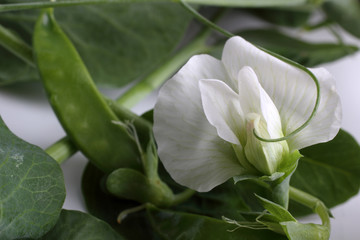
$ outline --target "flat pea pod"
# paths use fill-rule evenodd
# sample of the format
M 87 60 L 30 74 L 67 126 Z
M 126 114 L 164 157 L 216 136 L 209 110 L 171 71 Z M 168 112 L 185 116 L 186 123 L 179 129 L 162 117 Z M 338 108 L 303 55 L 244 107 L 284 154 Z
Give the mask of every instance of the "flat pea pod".
M 75 48 L 56 22 L 52 9 L 45 9 L 42 12 L 36 24 L 33 38 L 33 42 L 37 66 L 50 102 L 58 118 L 66 132 L 75 144 L 91 162 L 104 172 L 110 172 L 116 169 L 124 167 L 135 169 L 140 169 L 140 162 L 136 159 L 139 157 L 136 145 L 130 138 L 125 128 L 112 122 L 119 120 L 107 104 L 105 100 L 97 89 L 81 58 Z

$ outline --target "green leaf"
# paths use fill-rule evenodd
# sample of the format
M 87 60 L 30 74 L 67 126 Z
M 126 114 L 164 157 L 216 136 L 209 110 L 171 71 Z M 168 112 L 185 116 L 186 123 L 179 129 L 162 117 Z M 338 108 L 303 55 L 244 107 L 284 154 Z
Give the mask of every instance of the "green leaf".
M 121 236 L 115 231 L 106 223 L 88 214 L 77 211 L 62 210 L 60 217 L 57 223 L 54 228 L 39 240 L 85 240 L 97 240 L 101 239 L 112 240 L 125 240 L 125 238 Z
M 237 239 L 256 240 L 270 240 L 274 239 L 279 240 L 286 239 L 286 237 L 267 230 L 256 230 L 245 228 L 237 228 L 234 232 L 233 230 L 237 227 L 222 220 L 194 214 L 185 213 L 159 209 L 149 206 L 148 209 L 148 214 L 155 230 L 161 235 L 163 239 L 173 240 L 188 239 L 198 240 L 207 239 L 233 240 Z
M 327 207 L 332 207 L 344 202 L 358 193 L 360 185 L 360 147 L 354 138 L 348 133 L 341 129 L 338 134 L 332 141 L 315 145 L 301 150 L 301 152 L 305 157 L 300 159 L 298 167 L 292 177 L 290 184 L 295 187 L 304 191 L 318 198 L 324 202 Z M 301 215 L 311 212 L 307 209 L 291 201 L 290 206 L 290 211 L 295 215 Z
M 55 10 L 55 15 L 58 22 L 75 46 L 96 83 L 108 86 L 122 86 L 134 80 L 141 78 L 158 67 L 174 51 L 181 39 L 191 19 L 190 15 L 176 3 L 147 3 L 137 4 L 124 3 L 122 4 L 107 4 L 92 6 L 86 6 L 66 8 L 59 8 Z M 0 19 L 7 22 L 11 21 L 19 24 L 25 28 L 30 34 L 37 17 L 38 11 L 1 14 Z
M 264 48 L 286 57 L 305 66 L 310 67 L 320 64 L 333 61 L 358 51 L 358 47 L 350 45 L 327 43 L 310 43 L 285 35 L 285 34 L 273 29 L 258 29 L 256 30 L 248 30 L 240 32 L 239 35 L 251 42 Z
M 145 212 L 139 212 L 128 215 L 119 225 L 117 222 L 117 216 L 121 211 L 138 206 L 139 203 L 127 200 L 121 200 L 107 193 L 104 189 L 103 183 L 104 173 L 98 169 L 93 165 L 90 162 L 86 167 L 83 174 L 81 183 L 83 196 L 87 209 L 92 215 L 105 221 L 113 227 L 120 234 L 128 239 L 135 240 L 156 239 L 155 235 L 147 219 Z M 141 226 L 141 231 L 139 231 L 139 226 Z
M 357 0 L 329 0 L 325 1 L 322 7 L 328 18 L 336 22 L 348 32 L 356 37 L 360 38 L 360 27 L 359 29 L 360 21 L 360 2 Z
M 65 197 L 65 190 L 64 181 L 61 169 L 57 162 L 47 155 L 43 150 L 24 141 L 12 134 L 0 117 L 0 214 L 0 239 L 4 240 L 22 238 L 39 238 L 52 228 L 55 224 L 59 216 Z
M 261 9 L 255 9 L 248 11 L 251 13 L 264 20 L 274 24 L 291 27 L 298 27 L 304 25 L 308 20 L 311 14 L 311 11 L 296 11 L 296 7 L 295 9 L 269 9 L 263 8 L 265 9 L 259 8 Z
M 257 195 L 258 200 L 260 201 L 264 208 L 276 218 L 277 222 L 291 221 L 295 221 L 296 223 L 296 219 L 291 215 L 289 211 L 288 211 L 283 207 L 267 199 L 261 197 Z
M 303 8 L 316 6 L 322 2 L 322 0 L 221 0 L 223 1 L 215 0 L 184 0 L 184 2 L 197 4 L 222 6 L 237 7 L 294 7 L 299 6 Z M 65 0 L 59 0 L 55 2 L 50 2 L 38 0 L 34 2 L 30 3 L 25 2 L 21 4 L 4 4 L 0 6 L 0 12 L 19 10 L 32 9 L 53 7 L 81 5 L 94 4 L 109 3 L 120 3 L 124 4 L 129 2 L 129 0 L 71 0 L 73 1 Z M 132 0 L 131 2 L 135 3 L 162 2 L 169 2 L 169 0 Z
M 34 68 L 29 65 L 25 63 L 17 57 L 5 49 L 0 47 L 0 86 L 9 85 L 15 83 L 34 81 L 38 80 L 38 75 Z
M 283 228 L 287 236 L 290 240 L 328 240 L 330 236 L 330 234 L 329 229 L 323 226 L 316 224 L 304 224 L 296 222 L 291 221 L 289 222 L 283 222 L 279 224 L 283 227 Z

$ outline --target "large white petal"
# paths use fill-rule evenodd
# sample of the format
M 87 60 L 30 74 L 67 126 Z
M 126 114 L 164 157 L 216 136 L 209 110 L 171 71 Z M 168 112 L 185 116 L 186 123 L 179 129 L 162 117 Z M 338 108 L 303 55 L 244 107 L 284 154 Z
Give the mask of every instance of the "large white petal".
M 320 104 L 316 114 L 307 127 L 290 139 L 288 141 L 290 149 L 299 149 L 319 143 L 328 141 L 334 138 L 338 132 L 341 126 L 342 115 L 342 111 L 340 99 L 335 87 L 335 83 L 333 78 L 329 72 L 323 68 L 318 68 L 314 69 L 310 69 L 315 75 L 319 79 L 321 93 L 320 98 Z
M 224 82 L 217 80 L 206 79 L 200 81 L 199 85 L 204 112 L 210 124 L 212 124 L 217 130 L 218 135 L 225 140 L 234 144 L 240 144 L 240 127 L 245 128 L 245 119 L 242 117 L 244 116 L 240 107 L 239 99 L 237 94 L 228 86 Z
M 276 107 L 271 99 L 265 91 L 260 84 L 256 75 L 254 71 L 250 67 L 246 66 L 239 71 L 237 78 L 238 78 L 238 87 L 240 104 L 243 112 L 247 114 L 252 113 L 256 113 L 263 117 L 267 125 L 267 131 L 270 138 L 278 138 L 283 136 L 281 128 L 281 122 L 279 113 Z
M 239 70 L 246 66 L 250 66 L 256 74 L 262 87 L 267 93 L 274 103 L 280 114 L 283 132 L 286 135 L 292 132 L 306 121 L 310 115 L 315 103 L 316 93 L 316 88 L 312 79 L 303 71 L 268 54 L 254 46 L 240 37 L 235 37 L 228 40 L 224 48 L 222 59 L 223 63 L 229 74 L 231 79 L 236 79 Z
M 200 92 L 198 84 L 201 79 L 221 79 L 227 76 L 221 62 L 207 55 L 199 55 L 191 58 L 185 66 L 171 79 L 163 86 L 159 93 L 158 100 L 154 109 L 154 133 L 158 146 L 158 153 L 163 164 L 174 180 L 181 184 L 198 191 L 209 191 L 214 187 L 224 182 L 231 177 L 242 173 L 243 170 L 238 162 L 230 143 L 226 142 L 217 135 L 216 130 L 208 121 L 205 115 L 201 103 Z

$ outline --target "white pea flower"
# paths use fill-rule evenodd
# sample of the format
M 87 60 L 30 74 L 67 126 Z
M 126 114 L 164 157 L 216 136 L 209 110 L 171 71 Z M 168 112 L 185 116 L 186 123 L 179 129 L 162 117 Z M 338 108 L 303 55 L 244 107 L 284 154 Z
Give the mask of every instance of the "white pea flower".
M 161 89 L 154 110 L 154 133 L 158 146 L 158 154 L 166 169 L 176 182 L 198 191 L 208 191 L 232 177 L 257 173 L 269 176 L 274 173 L 299 149 L 315 144 L 331 140 L 339 131 L 341 120 L 341 107 L 332 76 L 323 68 L 309 69 L 319 80 L 321 92 L 319 107 L 315 116 L 304 129 L 285 141 L 268 143 L 258 140 L 254 135 L 254 129 L 261 138 L 274 139 L 289 135 L 309 118 L 316 102 L 316 85 L 307 73 L 266 53 L 239 37 L 233 37 L 226 42 L 221 61 L 206 54 L 193 56 Z

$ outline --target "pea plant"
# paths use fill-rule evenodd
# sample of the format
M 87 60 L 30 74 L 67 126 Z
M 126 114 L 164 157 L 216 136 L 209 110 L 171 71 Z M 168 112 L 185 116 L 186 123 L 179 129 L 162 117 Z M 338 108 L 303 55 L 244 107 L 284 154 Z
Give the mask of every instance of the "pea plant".
M 358 48 L 343 41 L 339 29 L 359 38 L 360 2 L 355 0 L 252 0 L 66 0 L 48 1 L 2 0 L 0 4 L 0 85 L 4 86 L 38 80 L 45 90 L 53 110 L 67 135 L 44 150 L 15 136 L 0 117 L 0 239 L 110 239 L 228 239 L 279 240 L 330 239 L 331 208 L 345 202 L 358 193 L 360 185 L 360 147 L 354 138 L 341 128 L 342 108 L 332 75 L 325 69 L 316 66 L 355 53 Z M 62 209 L 66 194 L 63 174 L 60 165 L 79 150 L 89 160 L 82 174 L 82 192 L 87 212 Z M 300 29 L 304 33 L 327 28 L 337 42 L 311 42 L 294 37 L 292 32 Z M 130 109 L 145 97 L 160 88 L 155 108 L 139 116 Z M 131 85 L 124 94 L 115 99 L 102 95 L 98 87 L 119 88 Z M 261 21 L 261 27 L 252 27 L 246 20 L 244 27 L 236 28 L 237 15 Z M 317 214 L 322 223 L 301 223 L 298 218 L 313 213 Z M 222 22 L 228 22 L 229 30 L 222 28 Z

